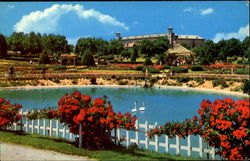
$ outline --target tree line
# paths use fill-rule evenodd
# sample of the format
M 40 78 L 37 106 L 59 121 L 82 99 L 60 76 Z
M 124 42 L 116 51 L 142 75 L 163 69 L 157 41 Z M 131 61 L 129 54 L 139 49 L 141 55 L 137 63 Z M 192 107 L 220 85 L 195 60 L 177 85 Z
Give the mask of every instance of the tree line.
M 191 50 L 197 54 L 197 58 L 200 63 L 204 65 L 210 64 L 215 62 L 216 61 L 223 61 L 223 62 L 236 60 L 238 56 L 239 57 L 242 57 L 248 59 L 249 59 L 250 55 L 250 43 L 249 36 L 247 36 L 243 41 L 237 40 L 239 39 L 232 38 L 228 40 L 221 40 L 217 43 L 215 43 L 211 40 L 206 40 L 202 46 L 191 48 Z

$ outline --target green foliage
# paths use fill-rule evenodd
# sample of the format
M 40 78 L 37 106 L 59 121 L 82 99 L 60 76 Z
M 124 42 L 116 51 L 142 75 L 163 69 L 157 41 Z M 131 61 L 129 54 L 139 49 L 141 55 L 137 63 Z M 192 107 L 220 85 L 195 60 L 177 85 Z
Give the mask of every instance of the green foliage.
M 143 71 L 144 70 L 144 66 L 137 66 L 136 65 L 135 70 L 139 71 Z
M 194 81 L 198 82 L 197 83 L 201 84 L 205 83 L 204 79 L 200 77 L 196 77 L 198 78 L 194 78 Z
M 36 70 L 40 70 L 44 69 L 47 70 L 48 68 L 45 64 L 41 64 L 35 67 Z
M 49 56 L 49 52 L 46 50 L 45 50 L 40 54 L 39 61 L 38 59 L 39 64 L 49 64 L 50 62 Z
M 95 64 L 94 58 L 92 52 L 91 51 L 87 49 L 87 51 L 86 49 L 82 55 L 81 64 L 81 65 L 94 66 Z
M 66 66 L 62 65 L 58 65 L 60 66 L 54 66 L 54 70 L 65 70 L 66 68 Z
M 153 64 L 150 58 L 148 57 L 147 57 L 144 62 L 144 65 L 152 65 Z
M 136 60 L 138 57 L 138 53 L 137 53 L 134 51 L 132 51 L 130 59 L 131 59 L 131 62 L 136 62 Z
M 215 87 L 220 85 L 224 88 L 227 88 L 228 86 L 228 85 L 225 79 L 215 79 L 214 81 L 213 79 L 212 85 L 213 83 L 213 87 Z
M 185 83 L 190 81 L 190 78 L 186 77 L 178 77 L 177 80 L 177 82 L 181 83 Z
M 162 65 L 164 66 L 164 69 L 170 69 L 170 66 L 166 64 Z
M 246 80 L 246 79 L 242 82 L 244 83 L 242 89 L 244 94 L 245 93 L 249 95 L 250 95 L 250 80 Z
M 250 74 L 250 73 L 249 69 L 241 68 L 235 68 L 234 71 L 235 74 Z
M 160 70 L 156 68 L 152 67 L 146 67 L 146 69 L 147 69 L 149 73 L 160 73 Z
M 7 54 L 7 43 L 4 35 L 0 34 L 0 58 L 6 58 Z
M 175 73 L 187 73 L 188 72 L 188 68 L 178 67 L 174 67 L 172 69 L 174 74 Z
M 165 54 L 162 54 L 158 57 L 157 64 L 166 64 L 166 59 L 164 58 L 166 58 Z
M 193 65 L 192 67 L 191 65 L 191 70 L 194 71 L 203 71 L 203 67 L 199 65 Z

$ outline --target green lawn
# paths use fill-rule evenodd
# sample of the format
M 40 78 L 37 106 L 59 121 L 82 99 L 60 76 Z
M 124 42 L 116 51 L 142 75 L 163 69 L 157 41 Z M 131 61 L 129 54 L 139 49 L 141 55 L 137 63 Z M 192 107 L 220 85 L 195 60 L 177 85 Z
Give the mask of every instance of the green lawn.
M 82 148 L 80 149 L 76 147 L 75 146 L 72 142 L 54 137 L 48 137 L 34 134 L 22 133 L 10 131 L 0 131 L 0 134 L 1 142 L 19 144 L 39 149 L 54 150 L 52 151 L 60 152 L 66 154 L 76 155 L 81 156 L 87 156 L 92 159 L 101 160 L 111 160 L 109 159 L 116 160 L 194 160 L 194 158 L 188 157 L 183 157 L 153 152 L 135 149 L 115 148 L 117 149 L 107 150 L 87 150 Z

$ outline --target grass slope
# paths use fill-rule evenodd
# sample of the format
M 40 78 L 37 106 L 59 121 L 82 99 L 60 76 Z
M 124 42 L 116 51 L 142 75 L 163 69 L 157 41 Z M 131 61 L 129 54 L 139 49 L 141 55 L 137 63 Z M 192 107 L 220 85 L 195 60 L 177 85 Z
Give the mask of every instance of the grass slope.
M 52 150 L 58 152 L 60 152 L 66 154 L 82 156 L 87 156 L 92 159 L 101 160 L 194 160 L 194 158 L 188 157 L 182 157 L 173 155 L 169 155 L 161 153 L 152 152 L 144 150 L 119 148 L 114 149 L 110 150 L 93 150 L 93 151 L 81 148 L 81 149 L 77 148 L 72 142 L 54 137 L 50 137 L 33 134 L 24 133 L 9 131 L 0 131 L 0 136 L 1 142 L 19 144 L 39 149 Z

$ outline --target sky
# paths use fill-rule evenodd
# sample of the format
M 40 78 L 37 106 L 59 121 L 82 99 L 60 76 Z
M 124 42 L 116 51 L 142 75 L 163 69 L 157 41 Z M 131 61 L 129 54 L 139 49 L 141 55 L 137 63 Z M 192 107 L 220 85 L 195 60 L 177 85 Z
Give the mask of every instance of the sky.
M 90 37 L 102 38 L 106 40 L 110 40 L 115 38 L 115 32 L 120 32 L 122 37 L 141 35 L 166 33 L 169 26 L 173 27 L 173 32 L 177 35 L 197 35 L 215 42 L 224 39 L 236 38 L 242 41 L 247 36 L 249 36 L 249 1 L 65 1 L 43 2 L 39 2 L 0 2 L 0 33 L 6 36 L 10 36 L 14 32 L 21 32 L 28 33 L 32 31 L 36 33 L 49 34 L 64 35 L 67 39 L 69 43 L 75 45 L 79 38 Z

